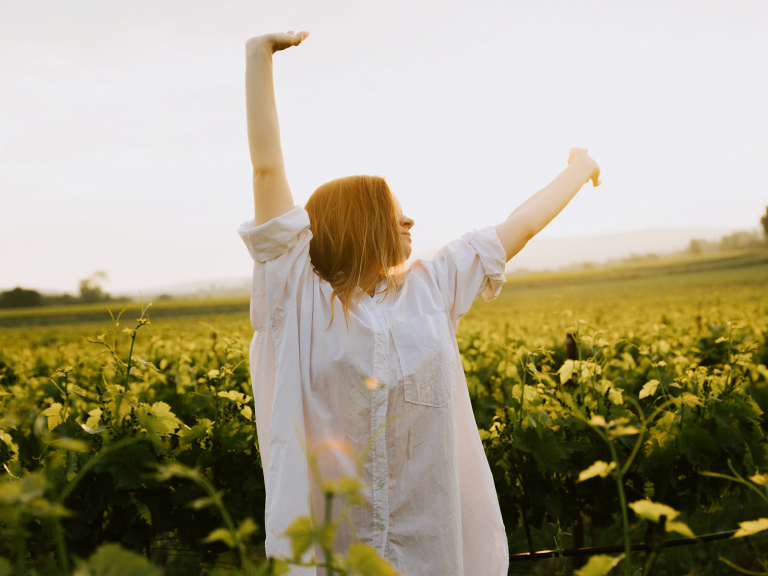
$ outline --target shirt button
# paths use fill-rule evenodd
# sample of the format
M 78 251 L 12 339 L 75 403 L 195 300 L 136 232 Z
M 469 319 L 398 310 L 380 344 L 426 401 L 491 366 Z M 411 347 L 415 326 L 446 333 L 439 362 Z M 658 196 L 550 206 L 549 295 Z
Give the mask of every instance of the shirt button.
M 380 334 L 378 337 L 379 341 L 383 343 L 385 340 L 385 336 L 384 334 Z

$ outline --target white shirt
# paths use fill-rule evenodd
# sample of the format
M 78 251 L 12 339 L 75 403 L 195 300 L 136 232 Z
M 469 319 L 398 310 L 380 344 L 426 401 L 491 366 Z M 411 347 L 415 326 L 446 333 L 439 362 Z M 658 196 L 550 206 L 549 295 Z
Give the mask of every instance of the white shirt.
M 371 441 L 362 471 L 368 503 L 354 507 L 349 515 L 361 541 L 370 544 L 400 572 L 409 576 L 506 576 L 509 562 L 506 537 L 492 475 L 478 434 L 455 336 L 459 321 L 478 295 L 495 299 L 504 283 L 505 253 L 492 226 L 469 233 L 440 249 L 432 260 L 417 260 L 409 268 L 396 295 L 368 297 L 350 309 L 348 331 L 339 300 L 334 298 L 334 319 L 329 329 L 331 285 L 315 273 L 309 257 L 310 230 L 308 213 L 300 206 L 258 227 L 252 218 L 237 229 L 254 261 L 250 318 L 255 333 L 249 350 L 258 439 L 266 480 L 266 549 L 268 556 L 290 555 L 290 543 L 282 534 L 296 517 L 309 514 L 312 505 L 316 518 L 323 518 L 324 502 L 307 460 L 305 446 L 317 453 L 322 480 L 356 474 L 352 454 L 362 454 Z M 341 553 L 355 537 L 343 522 L 333 547 Z M 323 573 L 311 567 L 294 570 L 303 576 Z M 334 515 L 341 509 L 338 497 L 333 510 Z

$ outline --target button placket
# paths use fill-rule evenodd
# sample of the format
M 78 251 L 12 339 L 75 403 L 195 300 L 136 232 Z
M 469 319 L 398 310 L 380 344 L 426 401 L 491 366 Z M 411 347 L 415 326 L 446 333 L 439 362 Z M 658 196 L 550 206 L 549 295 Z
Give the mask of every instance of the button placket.
M 386 432 L 385 425 L 388 396 L 389 360 L 388 339 L 385 332 L 385 324 L 380 311 L 374 308 L 369 310 L 375 333 L 374 342 L 374 357 L 373 376 L 380 383 L 372 390 L 371 399 L 371 433 L 375 435 L 372 446 L 373 494 L 374 521 L 373 540 L 373 547 L 383 554 L 387 536 L 389 521 L 388 490 L 388 466 L 386 448 Z

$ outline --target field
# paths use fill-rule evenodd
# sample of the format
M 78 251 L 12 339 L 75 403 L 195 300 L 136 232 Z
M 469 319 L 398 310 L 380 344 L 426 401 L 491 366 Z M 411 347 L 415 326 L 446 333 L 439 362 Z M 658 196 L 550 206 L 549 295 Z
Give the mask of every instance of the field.
M 754 535 L 662 550 L 664 540 L 740 529 L 740 523 L 768 518 L 768 342 L 768 250 L 691 257 L 606 269 L 510 276 L 497 301 L 476 303 L 461 323 L 457 338 L 478 426 L 491 465 L 513 555 L 533 550 L 598 546 L 620 546 L 615 574 L 734 574 L 729 562 L 755 573 L 768 572 L 768 531 L 757 531 L 763 524 L 744 524 Z M 116 328 L 102 305 L 0 312 L 0 461 L 7 471 L 0 485 L 0 556 L 6 557 L 8 574 L 33 568 L 40 574 L 68 573 L 76 564 L 96 575 L 105 558 L 119 554 L 140 573 L 190 574 L 259 560 L 264 491 L 251 407 L 247 352 L 251 334 L 247 299 L 209 302 L 157 302 L 148 311 L 150 322 L 138 321 L 141 311 L 129 308 Z M 512 562 L 510 574 L 570 574 L 580 565 L 571 558 Z M 351 555 L 338 561 L 352 574 L 365 574 L 363 563 Z M 628 544 L 653 543 L 653 550 L 624 556 Z M 120 543 L 121 549 L 99 547 L 108 542 Z

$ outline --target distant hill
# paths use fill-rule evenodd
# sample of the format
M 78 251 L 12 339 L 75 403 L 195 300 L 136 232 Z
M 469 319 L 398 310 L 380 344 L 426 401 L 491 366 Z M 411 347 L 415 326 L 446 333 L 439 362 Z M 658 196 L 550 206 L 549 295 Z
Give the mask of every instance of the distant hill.
M 600 264 L 629 257 L 633 255 L 644 255 L 653 253 L 659 255 L 671 254 L 686 249 L 692 239 L 719 240 L 722 236 L 736 231 L 729 228 L 693 228 L 689 229 L 654 229 L 599 235 L 590 235 L 562 238 L 536 237 L 530 241 L 526 247 L 509 262 L 506 270 L 511 273 L 522 269 L 532 271 L 553 270 L 585 262 Z
M 641 255 L 652 253 L 660 255 L 670 254 L 686 249 L 691 239 L 719 240 L 723 235 L 733 232 L 732 228 L 682 228 L 678 229 L 650 229 L 609 234 L 568 237 L 536 237 L 517 255 L 507 264 L 507 272 L 556 270 L 584 262 L 600 264 L 629 257 L 634 254 Z M 144 298 L 155 298 L 163 294 L 191 299 L 226 298 L 250 295 L 251 277 L 240 277 L 181 283 L 142 290 Z M 412 258 L 431 258 L 438 248 L 417 252 Z M 138 291 L 116 293 L 117 297 L 123 295 L 138 299 Z

